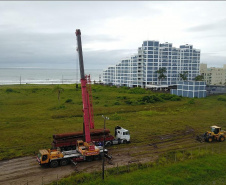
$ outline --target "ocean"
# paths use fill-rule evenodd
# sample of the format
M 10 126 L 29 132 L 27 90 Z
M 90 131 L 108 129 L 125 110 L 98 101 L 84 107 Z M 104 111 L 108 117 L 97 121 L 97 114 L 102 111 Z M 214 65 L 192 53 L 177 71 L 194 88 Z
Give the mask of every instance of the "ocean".
M 77 69 L 52 69 L 32 68 L 0 68 L 0 85 L 19 84 L 71 84 L 80 82 L 80 71 Z M 96 82 L 100 80 L 100 74 L 101 76 L 101 81 L 102 79 L 102 75 L 103 69 L 85 69 L 85 72 L 87 75 L 90 74 L 92 83 L 95 79 Z

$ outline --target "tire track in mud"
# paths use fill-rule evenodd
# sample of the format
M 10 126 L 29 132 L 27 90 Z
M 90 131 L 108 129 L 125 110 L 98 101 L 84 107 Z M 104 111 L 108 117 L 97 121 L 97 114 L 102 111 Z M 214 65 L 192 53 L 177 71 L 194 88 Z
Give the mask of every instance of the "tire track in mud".
M 29 157 L 15 158 L 10 160 L 0 161 L 0 184 L 4 185 L 13 184 L 24 184 L 41 185 L 42 183 L 47 184 L 58 179 L 60 179 L 66 176 L 70 176 L 71 173 L 76 172 L 88 172 L 97 171 L 101 170 L 102 165 L 102 161 L 82 162 L 75 166 L 71 164 L 66 166 L 56 168 L 40 167 L 36 161 L 36 157 L 32 156 L 27 156 Z M 119 148 L 113 148 L 109 147 L 109 152 L 113 157 L 112 164 L 105 163 L 107 168 L 125 165 L 132 163 L 144 162 L 153 161 L 157 159 L 159 155 L 168 151 L 175 150 L 180 150 L 194 147 L 198 147 L 204 144 L 197 142 L 191 135 L 187 135 L 184 137 L 170 140 L 167 136 L 166 138 L 169 140 L 163 141 L 165 140 L 144 145 L 133 146 L 128 144 L 128 146 Z M 149 154 L 146 157 L 145 154 Z

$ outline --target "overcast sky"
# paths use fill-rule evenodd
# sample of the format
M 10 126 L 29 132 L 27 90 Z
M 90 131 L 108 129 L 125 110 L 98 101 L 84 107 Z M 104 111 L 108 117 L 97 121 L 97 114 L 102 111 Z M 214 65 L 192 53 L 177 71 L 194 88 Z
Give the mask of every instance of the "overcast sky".
M 114 65 L 120 61 L 120 59 L 125 58 L 137 52 L 137 48 L 142 45 L 143 40 L 157 40 L 161 43 L 166 42 L 172 42 L 174 47 L 184 44 L 191 44 L 197 49 L 201 49 L 201 63 L 207 63 L 209 67 L 222 67 L 226 62 L 226 2 L 215 2 L 205 1 L 195 2 L 187 1 L 183 2 L 175 1 L 152 2 L 144 1 L 126 1 L 122 2 L 118 1 L 92 1 L 71 1 L 61 2 L 57 1 L 53 2 L 49 1 L 45 2 L 24 2 L 20 1 L 18 2 L 0 2 L 0 68 L 26 67 L 45 68 L 65 68 L 63 69 L 77 68 L 78 59 L 76 49 L 77 46 L 75 32 L 76 29 L 81 29 L 84 60 L 84 65 L 86 69 L 105 69 L 110 65 Z

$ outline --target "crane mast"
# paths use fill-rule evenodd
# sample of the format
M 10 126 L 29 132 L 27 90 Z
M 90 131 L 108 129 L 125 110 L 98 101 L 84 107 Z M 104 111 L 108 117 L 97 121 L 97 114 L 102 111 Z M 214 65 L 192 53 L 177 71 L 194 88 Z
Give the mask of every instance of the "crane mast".
M 77 43 L 77 49 L 79 57 L 80 72 L 81 80 L 82 97 L 83 103 L 83 110 L 84 128 L 85 140 L 88 144 L 89 143 L 91 142 L 90 133 L 90 124 L 92 129 L 93 127 L 93 122 L 90 121 L 92 117 L 92 116 L 90 113 L 90 105 L 89 94 L 87 88 L 87 79 L 84 72 L 84 66 L 83 59 L 82 48 L 81 37 L 81 33 L 80 29 L 76 29 Z

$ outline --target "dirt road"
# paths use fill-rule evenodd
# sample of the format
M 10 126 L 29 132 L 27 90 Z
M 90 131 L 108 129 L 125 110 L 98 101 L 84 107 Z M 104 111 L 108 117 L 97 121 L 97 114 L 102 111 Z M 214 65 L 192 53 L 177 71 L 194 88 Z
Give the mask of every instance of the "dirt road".
M 5 185 L 11 184 L 13 185 L 26 184 L 39 185 L 43 184 L 47 184 L 51 182 L 69 175 L 73 172 L 86 172 L 97 171 L 101 170 L 102 161 L 82 162 L 75 166 L 71 164 L 66 166 L 56 168 L 40 167 L 36 161 L 36 156 L 30 156 L 28 157 L 17 158 L 9 160 L 0 161 L 0 184 Z M 106 168 L 117 166 L 125 165 L 129 163 L 138 162 L 143 162 L 152 161 L 156 159 L 160 153 L 166 152 L 170 149 L 175 150 L 179 148 L 187 146 L 192 147 L 203 145 L 203 144 L 196 141 L 188 135 L 186 138 L 182 138 L 177 140 L 171 140 L 155 143 L 151 143 L 147 145 L 143 146 L 133 146 L 129 145 L 125 147 L 119 147 L 109 148 L 109 152 L 113 155 L 113 164 L 106 163 Z M 138 156 L 142 154 L 142 158 Z
M 63 177 L 68 176 L 73 172 L 83 171 L 86 172 L 95 171 L 101 170 L 101 167 L 102 161 L 82 162 L 75 166 L 71 164 L 66 166 L 56 168 L 40 167 L 36 161 L 36 157 L 32 157 L 28 157 L 16 158 L 11 160 L 1 161 L 0 164 L 0 184 L 4 185 L 7 184 L 30 184 L 35 185 L 46 184 L 58 179 L 60 179 Z M 114 161 L 115 164 L 118 163 L 118 165 L 128 164 L 129 161 L 131 161 L 132 157 L 127 156 L 123 155 L 125 156 L 117 156 L 117 157 Z M 111 165 L 106 162 L 106 166 L 113 166 Z

